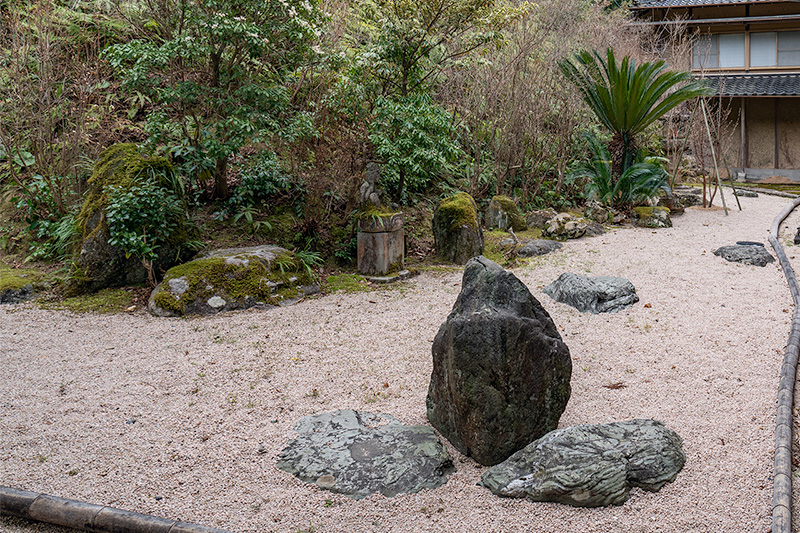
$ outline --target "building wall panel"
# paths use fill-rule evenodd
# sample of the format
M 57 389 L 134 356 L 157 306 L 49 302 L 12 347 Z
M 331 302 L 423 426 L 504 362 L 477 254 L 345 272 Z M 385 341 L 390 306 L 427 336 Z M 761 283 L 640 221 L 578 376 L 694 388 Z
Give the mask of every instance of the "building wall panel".
M 775 98 L 749 98 L 746 105 L 746 124 L 748 139 L 748 168 L 775 168 L 774 151 L 775 129 Z
M 779 119 L 778 130 L 779 165 L 778 168 L 785 169 L 800 169 L 800 98 L 782 98 L 778 100 L 778 115 Z

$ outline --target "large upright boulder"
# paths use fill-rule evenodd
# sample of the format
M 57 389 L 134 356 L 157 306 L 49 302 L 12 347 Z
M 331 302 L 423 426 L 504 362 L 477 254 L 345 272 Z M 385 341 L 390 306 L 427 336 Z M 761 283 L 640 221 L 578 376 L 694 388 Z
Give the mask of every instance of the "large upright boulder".
M 440 258 L 447 262 L 459 264 L 465 264 L 470 258 L 483 254 L 484 242 L 483 233 L 478 222 L 478 212 L 477 205 L 474 200 L 469 194 L 462 192 L 442 200 L 434 213 L 432 224 L 436 250 Z
M 525 219 L 520 215 L 519 210 L 515 202 L 510 197 L 499 195 L 493 197 L 487 209 L 485 221 L 486 227 L 492 229 L 508 230 L 510 228 L 516 231 L 523 231 L 527 229 L 527 225 Z
M 497 464 L 539 437 L 556 428 L 570 395 L 571 361 L 569 352 L 549 315 L 521 281 L 495 263 L 482 256 L 471 259 L 465 267 L 461 292 L 451 313 L 436 335 L 433 345 L 433 369 L 427 399 L 428 419 L 458 450 L 485 465 Z
M 107 219 L 107 210 L 112 190 L 130 191 L 134 186 L 141 186 L 150 180 L 154 185 L 177 195 L 174 169 L 166 158 L 143 156 L 134 144 L 117 144 L 108 148 L 101 153 L 88 182 L 89 188 L 86 198 L 77 219 L 81 233 L 80 251 L 75 261 L 81 276 L 74 278 L 70 288 L 71 292 L 89 292 L 108 287 L 136 284 L 147 281 L 148 273 L 140 259 L 132 255 L 128 256 L 124 249 L 109 242 L 110 234 Z M 159 244 L 153 266 L 154 270 L 165 270 L 192 256 L 195 251 L 183 245 L 188 241 L 197 239 L 199 234 L 189 219 L 185 210 L 170 220 L 159 220 L 152 223 L 174 228 L 166 242 Z

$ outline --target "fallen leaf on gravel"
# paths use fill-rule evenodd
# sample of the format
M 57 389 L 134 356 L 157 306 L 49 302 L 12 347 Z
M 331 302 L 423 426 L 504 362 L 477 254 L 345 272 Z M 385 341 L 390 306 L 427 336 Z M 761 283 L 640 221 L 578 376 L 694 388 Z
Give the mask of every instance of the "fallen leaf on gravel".
M 625 383 L 623 382 L 617 382 L 615 383 L 603 385 L 603 387 L 610 389 L 621 389 L 626 387 Z
M 643 305 L 645 306 L 643 307 L 647 308 L 651 308 L 653 306 L 649 303 L 647 303 Z

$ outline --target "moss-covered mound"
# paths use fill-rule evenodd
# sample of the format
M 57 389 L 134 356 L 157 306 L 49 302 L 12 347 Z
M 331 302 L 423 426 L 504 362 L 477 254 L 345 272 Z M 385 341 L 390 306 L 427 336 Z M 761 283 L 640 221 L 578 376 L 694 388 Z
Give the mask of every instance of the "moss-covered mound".
M 493 197 L 487 209 L 485 223 L 487 228 L 506 230 L 511 228 L 516 232 L 520 232 L 527 229 L 527 225 L 525 219 L 520 215 L 519 210 L 515 202 L 507 196 L 498 195 Z
M 470 258 L 483 254 L 484 242 L 483 233 L 478 222 L 478 212 L 477 205 L 474 200 L 469 194 L 462 192 L 442 200 L 434 214 L 432 222 L 435 244 L 439 256 L 443 261 L 459 264 L 465 264 Z
M 111 189 L 130 190 L 134 185 L 141 186 L 150 180 L 157 186 L 180 196 L 180 187 L 171 164 L 166 158 L 142 156 L 135 144 L 117 144 L 103 151 L 95 165 L 89 181 L 89 190 L 77 220 L 82 235 L 80 251 L 76 261 L 79 270 L 70 287 L 72 293 L 91 292 L 108 287 L 138 284 L 147 280 L 147 271 L 138 257 L 128 254 L 122 249 L 109 243 L 110 234 L 106 217 Z M 159 244 L 157 258 L 153 261 L 156 271 L 166 269 L 191 256 L 194 252 L 183 245 L 189 241 L 198 238 L 198 232 L 189 219 L 186 206 L 182 204 L 182 210 L 169 220 L 159 221 L 175 228 L 164 243 Z
M 13 269 L 5 265 L 0 264 L 0 304 L 5 303 L 17 303 L 33 298 L 36 287 L 43 279 L 43 274 L 39 271 L 35 269 Z
M 187 263 L 174 267 L 167 272 L 163 280 L 151 294 L 148 307 L 149 311 L 156 316 L 179 316 L 191 314 L 209 315 L 231 310 L 248 308 L 260 303 L 268 305 L 281 305 L 318 290 L 301 261 L 291 252 L 277 246 L 264 245 L 252 247 L 215 250 Z

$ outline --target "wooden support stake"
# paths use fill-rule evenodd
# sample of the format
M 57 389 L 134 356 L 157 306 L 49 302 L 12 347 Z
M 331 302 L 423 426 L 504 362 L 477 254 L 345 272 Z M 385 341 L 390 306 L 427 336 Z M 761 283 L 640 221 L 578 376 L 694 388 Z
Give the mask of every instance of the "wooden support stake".
M 714 146 L 707 115 L 706 107 L 704 101 L 701 96 L 700 103 L 707 132 L 710 144 L 711 152 L 716 174 L 716 181 L 720 194 L 723 205 L 725 215 L 728 216 L 728 212 L 723 192 L 721 188 L 721 182 L 715 153 Z

